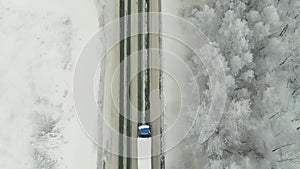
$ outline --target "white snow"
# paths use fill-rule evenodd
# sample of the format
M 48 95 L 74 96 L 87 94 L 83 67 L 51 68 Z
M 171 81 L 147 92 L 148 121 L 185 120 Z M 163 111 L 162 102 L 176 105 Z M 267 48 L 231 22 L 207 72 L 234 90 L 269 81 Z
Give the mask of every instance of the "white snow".
M 98 29 L 98 19 L 96 7 L 93 0 L 79 0 L 75 1 L 67 0 L 2 0 L 0 3 L 0 47 L 0 122 L 1 126 L 0 135 L 0 165 L 1 169 L 36 168 L 43 163 L 43 159 L 35 159 L 34 152 L 39 151 L 39 155 L 44 155 L 43 149 L 52 148 L 46 151 L 50 158 L 55 158 L 59 162 L 58 166 L 65 169 L 95 168 L 96 162 L 96 155 L 95 148 L 90 140 L 89 141 L 80 128 L 75 115 L 72 98 L 72 76 L 76 59 L 85 43 Z M 43 122 L 51 122 L 52 119 L 59 120 L 52 133 L 44 135 L 43 138 L 50 137 L 48 142 L 39 140 L 37 134 L 42 130 Z M 36 114 L 40 118 L 41 122 L 37 123 Z M 52 135 L 57 133 L 57 137 Z
M 63 162 L 64 161 L 66 168 L 73 169 L 84 169 L 82 168 L 91 169 L 96 169 L 96 161 L 97 157 L 96 153 L 97 153 L 96 149 L 97 147 L 95 145 L 91 144 L 91 142 L 83 131 L 78 124 L 77 118 L 73 118 L 68 124 L 64 131 L 64 136 L 66 140 L 69 140 L 61 148 L 62 157 L 64 158 Z
M 182 148 L 183 144 L 180 143 L 178 139 L 178 135 L 185 133 L 186 126 L 190 126 L 192 124 L 188 120 L 179 122 L 177 117 L 184 113 L 186 117 L 189 110 L 194 108 L 187 108 L 193 104 L 197 105 L 196 101 L 197 101 L 196 97 L 191 95 L 187 97 L 187 93 L 191 91 L 193 86 L 190 84 L 191 78 L 190 70 L 187 69 L 186 65 L 190 56 L 192 55 L 192 51 L 187 47 L 179 41 L 170 38 L 164 37 L 163 40 L 163 47 L 162 65 L 163 69 L 170 71 L 173 75 L 173 78 L 169 73 L 164 72 L 163 77 L 163 93 L 165 108 L 164 117 L 165 123 L 164 130 L 168 130 L 164 138 L 165 142 L 165 148 L 169 147 L 169 148 L 173 145 L 177 145 L 170 150 L 166 150 L 165 159 L 165 168 L 182 168 L 182 163 L 186 162 L 186 158 L 189 158 L 189 152 L 182 152 Z M 176 15 L 181 17 L 182 11 L 189 8 L 197 7 L 201 5 L 201 1 L 195 1 L 167 0 L 162 2 L 162 12 L 167 14 Z M 185 25 L 181 25 L 176 22 L 177 26 L 164 24 L 164 21 L 162 21 L 162 30 L 172 30 L 173 28 L 173 32 L 182 32 L 182 34 L 186 33 L 185 30 Z M 177 133 L 170 131 L 175 130 L 171 128 L 176 128 Z M 170 54 L 174 54 L 175 56 L 171 56 Z M 168 31 L 164 32 L 168 34 Z M 178 58 L 176 60 L 175 55 Z M 167 27 L 172 27 L 171 29 Z

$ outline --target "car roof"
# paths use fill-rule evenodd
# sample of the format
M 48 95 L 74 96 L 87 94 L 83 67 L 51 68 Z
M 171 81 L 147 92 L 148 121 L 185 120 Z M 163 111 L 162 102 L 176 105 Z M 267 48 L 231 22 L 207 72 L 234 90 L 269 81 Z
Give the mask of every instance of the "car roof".
M 141 129 L 149 129 L 151 127 L 148 125 L 142 125 L 137 128 Z

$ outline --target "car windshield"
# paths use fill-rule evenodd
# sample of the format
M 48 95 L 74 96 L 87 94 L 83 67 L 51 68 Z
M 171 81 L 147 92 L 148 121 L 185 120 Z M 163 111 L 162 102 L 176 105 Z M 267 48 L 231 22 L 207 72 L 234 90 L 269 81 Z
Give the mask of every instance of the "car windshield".
M 145 129 L 140 129 L 138 132 L 138 136 L 141 137 L 150 137 L 151 136 L 151 132 L 149 128 L 143 128 Z

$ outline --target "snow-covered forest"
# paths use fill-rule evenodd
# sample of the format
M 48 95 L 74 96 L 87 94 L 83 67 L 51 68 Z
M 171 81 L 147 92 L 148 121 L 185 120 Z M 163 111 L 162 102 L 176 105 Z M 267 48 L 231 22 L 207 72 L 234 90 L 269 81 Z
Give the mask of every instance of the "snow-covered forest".
M 226 74 L 227 99 L 223 116 L 217 128 L 211 137 L 202 144 L 200 129 L 195 126 L 184 142 L 180 149 L 183 156 L 180 162 L 174 163 L 174 168 L 237 169 L 300 169 L 300 49 L 300 1 L 294 0 L 226 0 L 222 1 L 214 0 L 205 2 L 203 6 L 192 6 L 180 9 L 180 14 L 199 27 L 210 40 L 212 44 L 201 50 L 203 53 L 212 57 L 221 57 Z M 190 60 L 195 72 L 203 70 L 203 66 L 198 58 L 194 56 Z M 208 109 L 209 98 L 206 103 L 200 106 L 199 113 L 204 112 Z M 198 80 L 210 78 L 206 74 L 202 73 Z M 209 95 L 209 86 L 204 94 Z

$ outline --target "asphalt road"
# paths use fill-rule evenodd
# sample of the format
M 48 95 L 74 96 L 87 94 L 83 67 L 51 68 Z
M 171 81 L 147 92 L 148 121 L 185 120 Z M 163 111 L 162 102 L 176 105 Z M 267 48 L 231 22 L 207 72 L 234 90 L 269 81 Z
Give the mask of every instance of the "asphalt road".
M 163 157 L 161 150 L 162 145 L 160 135 L 162 131 L 163 117 L 161 113 L 161 109 L 162 101 L 160 96 L 161 82 L 161 72 L 157 70 L 147 69 L 152 66 L 156 67 L 160 67 L 160 54 L 159 50 L 151 51 L 150 48 L 160 49 L 161 45 L 161 39 L 159 35 L 145 34 L 139 34 L 136 36 L 131 36 L 131 32 L 139 32 L 155 30 L 160 30 L 160 17 L 149 17 L 148 12 L 160 12 L 160 1 L 140 0 L 120 0 L 116 4 L 118 7 L 118 17 L 121 18 L 124 16 L 136 13 L 143 13 L 133 21 L 129 18 L 119 24 L 119 37 L 121 39 L 127 35 L 129 37 L 120 42 L 109 54 L 109 58 L 105 62 L 105 70 L 104 91 L 109 91 L 111 87 L 117 90 L 118 101 L 118 105 L 113 104 L 113 99 L 110 92 L 104 92 L 103 105 L 103 109 L 105 120 L 110 123 L 112 128 L 129 137 L 120 136 L 118 140 L 114 140 L 102 129 L 106 136 L 103 140 L 104 145 L 111 148 L 113 146 L 118 145 L 118 151 L 119 155 L 115 155 L 104 151 L 98 151 L 98 169 L 102 168 L 121 169 L 137 169 L 137 158 L 130 158 L 131 155 L 135 156 L 137 153 L 137 143 L 127 137 L 137 138 L 137 128 L 139 124 L 146 123 L 150 123 L 152 127 L 152 132 L 153 136 L 159 136 L 152 140 L 152 156 L 151 160 L 153 169 L 163 168 Z M 112 78 L 114 71 L 120 65 L 118 74 L 119 80 L 119 84 L 114 84 L 111 86 Z M 146 52 L 138 52 L 137 57 L 128 57 L 132 54 L 145 49 Z M 138 123 L 130 120 L 134 115 L 138 118 Z M 147 70 L 140 73 L 135 76 L 134 72 L 144 69 Z M 126 115 L 125 119 L 122 114 Z M 119 64 L 124 61 L 124 64 Z

